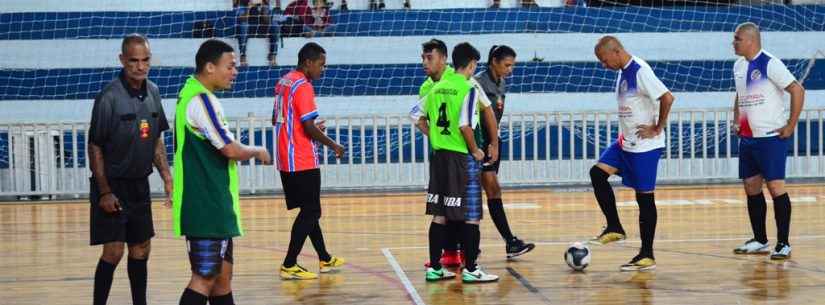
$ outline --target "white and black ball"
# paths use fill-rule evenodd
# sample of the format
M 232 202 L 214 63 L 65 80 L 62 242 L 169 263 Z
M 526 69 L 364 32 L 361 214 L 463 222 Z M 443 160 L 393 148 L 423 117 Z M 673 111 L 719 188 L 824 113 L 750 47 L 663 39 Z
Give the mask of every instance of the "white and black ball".
M 567 249 L 564 255 L 567 265 L 574 270 L 581 271 L 585 269 L 589 264 L 591 260 L 591 251 L 587 246 L 580 242 L 575 242 Z

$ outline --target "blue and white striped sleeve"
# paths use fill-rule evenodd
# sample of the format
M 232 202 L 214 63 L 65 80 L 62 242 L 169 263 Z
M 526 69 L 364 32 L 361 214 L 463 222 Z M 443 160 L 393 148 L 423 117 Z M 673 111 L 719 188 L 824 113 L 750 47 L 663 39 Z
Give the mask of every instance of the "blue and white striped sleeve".
M 207 138 L 216 149 L 222 149 L 224 146 L 233 142 L 234 138 L 228 127 L 223 120 L 223 110 L 221 105 L 214 100 L 214 98 L 206 94 L 202 94 L 198 96 L 193 97 L 187 108 L 187 118 L 188 122 L 202 137 Z

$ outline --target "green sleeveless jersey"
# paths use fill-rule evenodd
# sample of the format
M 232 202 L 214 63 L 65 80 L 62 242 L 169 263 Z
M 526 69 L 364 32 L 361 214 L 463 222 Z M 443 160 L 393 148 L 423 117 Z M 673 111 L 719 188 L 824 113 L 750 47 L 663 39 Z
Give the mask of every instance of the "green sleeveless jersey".
M 467 95 L 471 93 L 472 86 L 466 78 L 460 74 L 453 73 L 444 75 L 441 80 L 434 85 L 426 98 L 424 107 L 427 113 L 429 125 L 429 140 L 433 149 L 440 150 L 447 150 L 467 154 L 468 150 L 467 145 L 460 131 L 460 124 L 462 108 L 467 101 Z M 477 108 L 470 104 L 475 112 L 477 112 Z M 468 103 L 475 104 L 474 99 Z
M 242 235 L 239 202 L 239 187 L 236 161 L 227 158 L 187 122 L 187 107 L 194 97 L 198 96 L 205 101 L 217 101 L 216 97 L 203 86 L 194 76 L 190 76 L 181 90 L 176 107 L 175 124 L 174 184 L 173 197 L 174 234 L 203 238 L 229 238 Z M 223 121 L 223 116 L 217 119 Z

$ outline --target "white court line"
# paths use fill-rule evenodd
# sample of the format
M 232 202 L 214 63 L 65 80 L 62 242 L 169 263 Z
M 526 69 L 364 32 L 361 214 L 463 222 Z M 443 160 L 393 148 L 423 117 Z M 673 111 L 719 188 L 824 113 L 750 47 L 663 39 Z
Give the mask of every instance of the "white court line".
M 681 239 L 659 240 L 655 240 L 655 243 L 673 243 L 704 242 L 736 241 L 742 241 L 747 240 L 747 237 L 739 237 L 737 238 L 720 238 L 698 239 Z M 821 239 L 825 238 L 825 235 L 804 235 L 800 236 L 792 236 L 789 238 L 796 240 L 804 240 Z M 406 247 L 399 247 L 383 248 L 382 251 L 385 250 L 389 251 L 391 249 L 401 250 L 422 249 L 428 249 L 428 246 L 408 246 Z M 574 241 L 568 242 L 533 242 L 537 245 L 568 245 L 573 243 Z M 499 247 L 503 245 L 503 243 L 493 243 L 479 246 L 482 248 L 495 247 Z M 626 241 L 618 241 L 621 243 L 639 243 L 642 241 L 636 240 L 630 241 L 624 240 Z
M 400 265 L 392 254 L 389 247 L 380 249 L 404 286 L 408 294 L 412 300 L 416 305 L 426 305 L 419 295 L 416 290 L 413 286 L 403 270 Z

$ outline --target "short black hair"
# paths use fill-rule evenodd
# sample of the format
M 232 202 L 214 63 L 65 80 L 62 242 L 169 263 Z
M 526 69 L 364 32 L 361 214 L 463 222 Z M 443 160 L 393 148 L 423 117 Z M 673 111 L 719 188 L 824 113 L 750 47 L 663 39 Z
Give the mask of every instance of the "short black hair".
M 499 61 L 505 58 L 510 57 L 516 58 L 516 52 L 510 47 L 506 45 L 493 45 L 490 50 L 488 54 L 488 65 L 492 64 L 493 61 Z
M 121 54 L 126 54 L 128 50 L 128 46 L 132 44 L 138 44 L 136 43 L 145 44 L 149 45 L 148 44 L 148 40 L 143 34 L 137 33 L 130 33 L 132 34 L 128 34 L 123 38 L 121 46 Z
M 438 50 L 440 53 L 446 57 L 448 54 L 448 52 L 446 44 L 442 41 L 438 39 L 432 38 L 432 39 L 422 44 L 422 49 L 423 53 L 427 53 L 433 50 Z
M 319 59 L 323 53 L 324 56 L 326 53 L 325 49 L 318 44 L 314 42 L 309 42 L 304 45 L 299 51 L 298 56 L 298 66 L 302 66 L 307 60 L 314 61 Z
M 224 53 L 230 52 L 234 52 L 234 48 L 225 42 L 217 39 L 210 39 L 202 43 L 196 55 L 196 73 L 202 72 L 206 65 L 209 63 L 217 64 Z
M 480 60 L 480 55 L 479 51 L 468 42 L 464 42 L 455 46 L 452 53 L 452 62 L 455 69 L 459 69 L 467 67 L 471 61 L 475 60 L 476 61 Z

